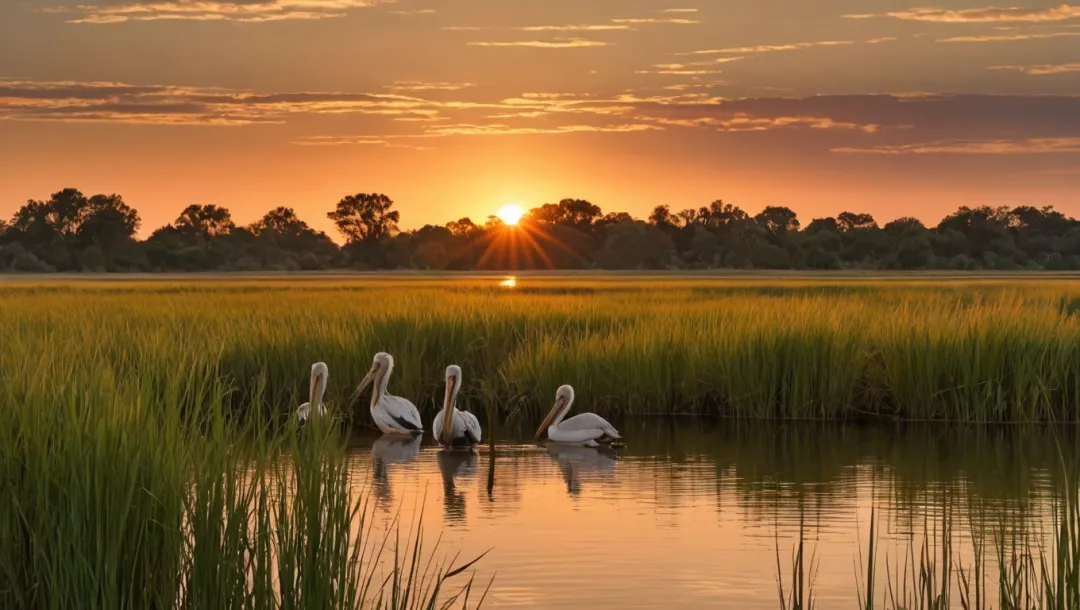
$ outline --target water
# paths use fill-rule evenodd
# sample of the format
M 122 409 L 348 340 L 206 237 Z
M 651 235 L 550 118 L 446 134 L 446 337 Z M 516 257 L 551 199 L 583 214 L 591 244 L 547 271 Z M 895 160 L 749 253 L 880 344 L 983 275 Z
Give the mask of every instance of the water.
M 943 514 L 951 520 L 957 560 L 970 565 L 973 532 L 996 528 L 1049 534 L 1050 503 L 1059 486 L 1058 444 L 1066 455 L 1076 455 L 1076 431 L 1056 435 L 1041 429 L 964 429 L 947 426 L 895 428 L 812 424 L 756 424 L 649 419 L 619 422 L 628 446 L 614 455 L 586 448 L 534 444 L 499 433 L 494 449 L 485 444 L 473 454 L 441 452 L 428 438 L 410 443 L 383 438 L 360 439 L 352 457 L 356 477 L 366 482 L 374 496 L 377 527 L 387 527 L 395 517 L 407 526 L 422 512 L 429 541 L 441 534 L 440 551 L 467 559 L 490 549 L 475 571 L 482 583 L 496 574 L 485 607 L 581 608 L 586 607 L 659 608 L 682 607 L 777 608 L 777 555 L 787 585 L 791 578 L 791 557 L 803 526 L 807 548 L 817 561 L 814 590 L 821 608 L 856 607 L 860 553 L 866 559 L 872 508 L 877 516 L 879 587 L 885 582 L 885 560 L 893 571 L 912 544 L 921 545 L 925 525 L 938 532 Z M 986 566 L 992 590 L 996 565 Z

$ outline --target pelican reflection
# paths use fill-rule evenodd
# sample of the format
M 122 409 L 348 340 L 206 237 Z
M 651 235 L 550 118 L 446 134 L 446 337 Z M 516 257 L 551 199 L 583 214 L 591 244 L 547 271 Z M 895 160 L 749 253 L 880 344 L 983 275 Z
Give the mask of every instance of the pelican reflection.
M 407 437 L 384 435 L 373 443 L 371 452 L 373 464 L 374 492 L 378 502 L 389 502 L 392 498 L 389 475 L 389 466 L 393 464 L 407 463 L 415 459 L 420 452 L 421 436 Z
M 587 472 L 599 473 L 602 477 L 612 479 L 618 456 L 614 451 L 606 448 L 597 448 L 557 443 L 548 443 L 546 447 L 547 453 L 556 463 L 560 470 L 567 485 L 567 491 L 572 496 L 580 495 L 580 475 Z
M 455 478 L 471 476 L 475 473 L 479 458 L 475 451 L 443 450 L 436 454 L 438 466 L 442 476 L 444 492 L 444 508 L 446 521 L 464 521 L 466 504 L 465 495 L 456 489 Z

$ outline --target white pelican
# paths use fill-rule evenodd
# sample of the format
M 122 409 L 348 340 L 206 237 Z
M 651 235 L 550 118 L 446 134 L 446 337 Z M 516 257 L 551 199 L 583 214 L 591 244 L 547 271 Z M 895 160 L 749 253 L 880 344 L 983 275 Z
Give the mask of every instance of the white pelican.
M 304 403 L 298 407 L 296 414 L 300 424 L 306 423 L 310 417 L 313 404 L 317 406 L 316 413 L 321 417 L 326 415 L 326 407 L 322 400 L 326 390 L 328 377 L 328 369 L 326 364 L 322 362 L 318 362 L 312 365 L 311 372 L 309 394 L 309 402 Z
M 385 434 L 405 435 L 422 434 L 423 430 L 421 418 L 415 405 L 407 399 L 388 394 L 386 388 L 394 364 L 392 356 L 383 352 L 375 354 L 372 367 L 356 389 L 353 395 L 353 399 L 363 392 L 368 384 L 375 383 L 370 404 L 370 412 L 378 428 Z
M 434 417 L 432 433 L 436 441 L 445 446 L 471 447 L 481 442 L 481 427 L 477 419 L 472 413 L 456 409 L 456 399 L 461 383 L 462 375 L 460 367 L 456 365 L 449 365 L 446 370 L 446 388 L 443 409 Z
M 570 409 L 574 400 L 574 391 L 570 385 L 562 385 L 557 391 L 555 404 L 536 432 L 535 438 L 539 440 L 546 429 L 550 441 L 562 443 L 583 445 L 590 447 L 599 447 L 603 445 L 609 445 L 622 438 L 616 429 L 602 417 L 592 413 L 580 414 L 564 421 L 563 419 Z

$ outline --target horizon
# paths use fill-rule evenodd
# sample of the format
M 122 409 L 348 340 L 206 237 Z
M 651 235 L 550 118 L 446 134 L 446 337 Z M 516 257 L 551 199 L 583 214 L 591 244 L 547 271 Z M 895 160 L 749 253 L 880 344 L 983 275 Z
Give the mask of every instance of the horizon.
M 913 215 L 930 226 L 961 206 L 1050 206 L 1076 217 L 1080 171 L 1080 5 L 1026 1 L 1004 9 L 987 2 L 896 3 L 835 0 L 813 4 L 781 0 L 747 6 L 648 0 L 592 3 L 472 0 L 448 5 L 430 0 L 229 0 L 217 1 L 93 0 L 87 3 L 18 0 L 0 6 L 0 133 L 8 145 L 0 153 L 0 217 L 7 218 L 29 199 L 44 199 L 67 183 L 87 193 L 118 193 L 143 216 L 142 238 L 190 204 L 224 205 L 245 225 L 278 205 L 291 207 L 315 229 L 338 238 L 326 213 L 345 194 L 378 191 L 393 197 L 405 231 L 466 217 L 481 221 L 507 203 L 529 209 L 570 196 L 645 219 L 654 206 L 699 207 L 719 198 L 753 212 L 768 206 L 788 206 L 806 220 L 852 210 L 882 220 Z M 50 41 L 48 53 L 24 53 L 42 39 Z

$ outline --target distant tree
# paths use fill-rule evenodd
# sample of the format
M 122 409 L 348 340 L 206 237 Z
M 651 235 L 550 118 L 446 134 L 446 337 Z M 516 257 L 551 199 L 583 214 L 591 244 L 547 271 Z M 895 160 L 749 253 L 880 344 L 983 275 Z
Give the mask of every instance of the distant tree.
M 798 231 L 800 225 L 796 213 L 789 208 L 771 206 L 765 208 L 754 217 L 754 221 L 768 233 L 772 236 L 776 243 L 782 243 L 790 232 Z
M 657 205 L 653 210 L 649 216 L 648 221 L 655 226 L 663 228 L 678 225 L 678 219 L 671 211 L 670 206 L 666 205 Z
M 885 233 L 894 238 L 907 234 L 921 235 L 928 231 L 924 224 L 916 218 L 910 217 L 900 217 L 886 224 L 884 228 Z
M 180 215 L 173 223 L 176 230 L 182 235 L 189 237 L 201 237 L 205 240 L 226 235 L 232 231 L 235 227 L 228 209 L 210 204 L 212 205 L 190 205 L 182 211 Z
M 739 207 L 728 203 L 725 203 L 720 199 L 698 209 L 696 222 L 712 228 L 722 228 L 727 227 L 737 222 L 749 219 L 749 215 Z
M 269 211 L 258 221 L 251 226 L 251 231 L 257 235 L 268 232 L 283 236 L 299 236 L 312 232 L 311 228 L 297 216 L 294 209 L 289 207 L 278 207 Z
M 685 209 L 676 213 L 676 217 L 683 227 L 688 227 L 698 222 L 698 214 L 697 210 L 691 209 Z
M 589 230 L 594 222 L 601 217 L 602 212 L 600 208 L 585 200 L 566 198 L 556 204 L 548 203 L 533 209 L 529 211 L 528 219 L 535 224 L 543 226 L 558 225 L 571 226 L 583 230 Z
M 121 254 L 129 263 L 136 263 L 143 257 L 135 254 L 136 249 L 133 238 L 141 223 L 138 212 L 125 203 L 120 195 L 95 195 L 88 200 L 88 211 L 84 216 L 77 233 L 84 250 L 79 260 L 86 262 L 90 248 L 97 248 L 103 259 L 103 264 L 93 266 L 113 270 L 120 262 Z
M 841 232 L 841 230 L 836 218 L 830 217 L 813 219 L 805 229 L 806 234 L 815 234 L 821 232 L 827 232 L 837 234 Z
M 342 235 L 350 242 L 377 241 L 391 237 L 398 232 L 399 212 L 393 209 L 393 202 L 388 196 L 378 193 L 357 193 L 359 194 L 346 196 L 337 203 L 336 209 L 327 215 L 335 224 Z
M 598 262 L 604 269 L 634 269 L 657 268 L 662 266 L 665 256 L 674 249 L 674 244 L 666 234 L 655 226 L 641 221 L 623 220 L 606 226 L 606 235 L 604 245 L 597 255 Z
M 446 224 L 446 227 L 453 236 L 463 238 L 471 238 L 481 233 L 483 229 L 475 224 L 470 218 L 466 217 L 456 221 L 452 221 Z
M 872 215 L 863 213 L 855 213 L 845 211 L 838 215 L 836 219 L 837 226 L 840 231 L 846 233 L 862 230 L 878 229 L 878 226 Z

